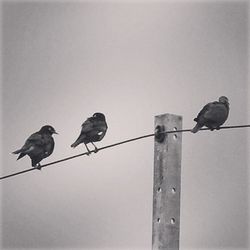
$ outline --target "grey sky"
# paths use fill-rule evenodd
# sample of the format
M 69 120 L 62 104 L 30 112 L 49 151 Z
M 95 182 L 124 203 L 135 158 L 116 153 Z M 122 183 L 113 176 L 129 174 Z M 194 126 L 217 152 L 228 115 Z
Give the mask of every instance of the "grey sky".
M 183 115 L 183 127 L 190 128 L 194 125 L 193 119 L 204 104 L 217 99 L 221 95 L 228 96 L 230 104 L 230 115 L 226 124 L 245 124 L 250 121 L 247 112 L 247 15 L 248 7 L 247 2 L 163 2 L 75 2 L 15 2 L 5 1 L 2 5 L 2 51 L 3 141 L 1 174 L 7 174 L 29 168 L 31 163 L 28 157 L 16 162 L 15 156 L 8 154 L 22 145 L 27 137 L 45 124 L 53 125 L 61 135 L 55 136 L 56 145 L 54 153 L 44 163 L 85 151 L 84 146 L 73 149 L 69 147 L 78 135 L 82 121 L 97 111 L 105 113 L 109 127 L 106 137 L 96 146 L 102 146 L 154 131 L 154 116 L 164 113 Z M 35 171 L 1 182 L 2 198 L 2 248 L 72 249 L 78 247 L 82 249 L 151 249 L 152 185 L 153 175 L 153 139 L 149 138 L 141 141 L 124 145 L 92 155 L 56 165 L 39 172 Z M 183 135 L 181 217 L 181 249 L 222 248 L 247 249 L 248 225 L 248 179 L 247 162 L 249 149 L 247 145 L 247 130 L 236 130 Z

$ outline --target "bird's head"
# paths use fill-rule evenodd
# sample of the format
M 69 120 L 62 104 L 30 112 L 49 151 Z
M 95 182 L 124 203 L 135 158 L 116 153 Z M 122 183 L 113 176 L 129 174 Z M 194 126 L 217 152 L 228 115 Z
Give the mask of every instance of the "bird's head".
M 99 119 L 100 120 L 104 120 L 105 122 L 105 115 L 102 113 L 95 113 L 94 112 L 93 117 Z
M 229 105 L 229 102 L 227 97 L 226 96 L 222 96 L 220 97 L 219 98 L 219 102 L 221 102 L 221 103 Z
M 58 134 L 53 127 L 49 125 L 47 125 L 43 126 L 40 130 L 41 133 L 52 134 L 50 135 L 54 134 Z

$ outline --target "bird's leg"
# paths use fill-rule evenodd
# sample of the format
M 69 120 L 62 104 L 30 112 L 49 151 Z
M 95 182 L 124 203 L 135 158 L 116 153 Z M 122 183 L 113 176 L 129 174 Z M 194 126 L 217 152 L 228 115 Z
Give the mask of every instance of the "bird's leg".
M 87 154 L 88 156 L 92 153 L 91 152 L 88 147 L 87 144 L 84 144 L 87 150 Z
M 41 170 L 41 168 L 42 168 L 40 163 L 37 163 L 35 166 L 36 169 Z
M 215 130 L 220 130 L 220 126 L 219 126 L 215 128 L 217 129 Z
M 92 141 L 91 143 L 94 147 L 95 148 L 94 152 L 97 153 L 98 151 L 98 149 Z

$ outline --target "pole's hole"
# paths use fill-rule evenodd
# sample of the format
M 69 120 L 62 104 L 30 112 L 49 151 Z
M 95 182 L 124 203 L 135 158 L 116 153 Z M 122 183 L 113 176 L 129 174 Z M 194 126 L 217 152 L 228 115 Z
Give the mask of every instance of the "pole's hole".
M 159 193 L 163 190 L 159 187 L 158 189 L 157 189 L 158 194 Z
M 173 218 L 171 218 L 170 222 L 172 223 L 170 224 L 175 224 L 175 219 Z
M 174 140 L 178 139 L 177 138 L 177 134 L 174 134 L 173 137 Z
M 160 218 L 157 218 L 157 222 L 160 223 L 161 219 L 160 221 Z
M 176 188 L 173 187 L 171 190 L 174 195 L 176 192 Z

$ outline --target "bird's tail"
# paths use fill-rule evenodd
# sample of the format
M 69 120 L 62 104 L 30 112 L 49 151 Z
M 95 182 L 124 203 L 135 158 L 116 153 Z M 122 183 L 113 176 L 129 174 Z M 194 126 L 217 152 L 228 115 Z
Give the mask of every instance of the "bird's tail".
M 196 133 L 200 130 L 201 126 L 197 123 L 195 127 L 191 130 L 192 133 Z
M 14 154 L 18 154 L 22 152 L 22 150 L 20 149 L 18 150 L 17 150 L 11 153 Z
M 77 140 L 70 146 L 74 148 L 80 144 L 81 143 Z
M 19 154 L 18 158 L 16 159 L 18 160 L 26 155 L 26 154 L 22 152 L 22 149 L 18 149 L 20 150 L 17 150 L 11 153 L 14 154 Z

